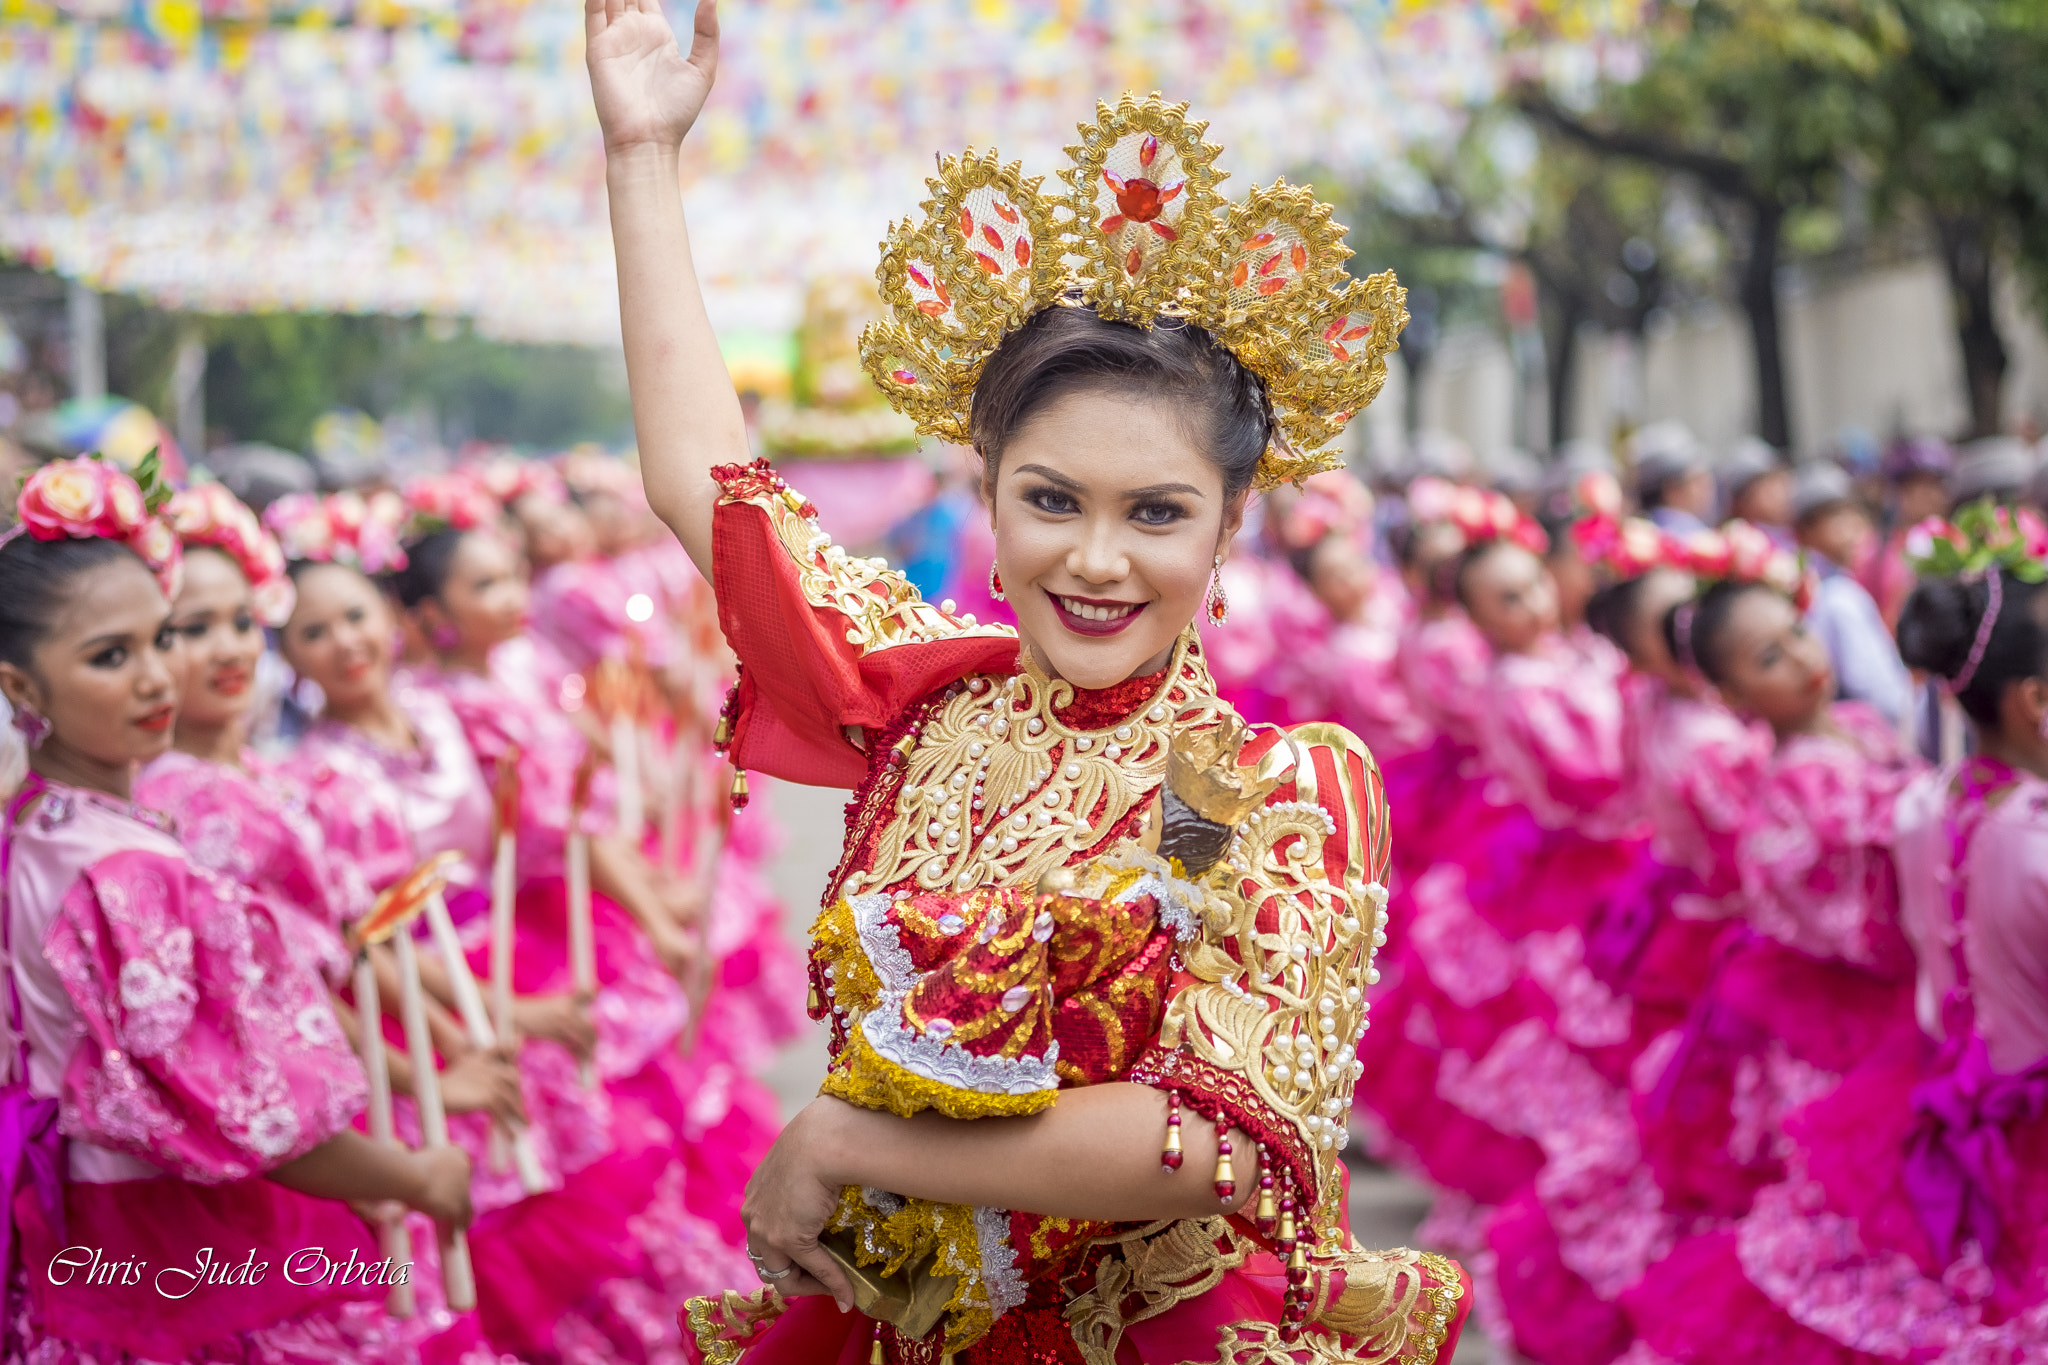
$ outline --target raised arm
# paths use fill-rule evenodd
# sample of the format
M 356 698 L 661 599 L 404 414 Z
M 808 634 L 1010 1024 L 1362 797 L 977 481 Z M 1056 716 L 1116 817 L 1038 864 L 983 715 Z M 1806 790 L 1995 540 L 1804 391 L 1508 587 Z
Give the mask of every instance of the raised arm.
M 744 462 L 750 454 L 743 416 L 703 304 L 681 204 L 678 160 L 681 143 L 701 111 L 715 78 L 718 50 L 716 0 L 699 0 L 690 51 L 685 57 L 658 0 L 586 0 L 587 62 L 607 156 L 607 184 L 619 280 L 623 339 L 642 474 L 650 505 L 675 533 L 706 580 L 712 577 L 711 524 L 718 489 L 708 472 L 716 464 Z

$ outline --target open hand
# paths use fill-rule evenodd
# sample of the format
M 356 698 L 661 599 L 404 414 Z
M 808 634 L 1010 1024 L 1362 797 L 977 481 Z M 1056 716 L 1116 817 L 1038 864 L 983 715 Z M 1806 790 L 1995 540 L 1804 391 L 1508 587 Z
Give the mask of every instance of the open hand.
M 658 0 L 586 0 L 587 63 L 597 112 L 608 154 L 643 146 L 672 149 L 679 145 L 700 114 L 716 78 L 719 28 L 715 0 L 698 0 L 690 51 L 685 57 Z

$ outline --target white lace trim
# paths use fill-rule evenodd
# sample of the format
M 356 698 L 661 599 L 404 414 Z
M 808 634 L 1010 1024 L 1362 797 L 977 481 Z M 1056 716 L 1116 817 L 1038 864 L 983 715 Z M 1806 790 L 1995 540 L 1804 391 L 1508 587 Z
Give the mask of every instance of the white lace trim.
M 887 893 L 874 892 L 850 896 L 848 900 L 860 942 L 885 991 L 906 992 L 918 979 L 914 961 L 884 917 L 895 902 Z
M 1010 1058 L 975 1055 L 913 1029 L 903 1021 L 902 1010 L 907 992 L 890 990 L 861 1021 L 862 1031 L 873 1050 L 884 1059 L 929 1080 L 949 1087 L 987 1094 L 1024 1095 L 1057 1090 L 1058 1081 L 1055 1069 L 1059 1048 L 1056 1040 L 1049 1044 L 1041 1057 Z
M 1026 1287 L 1016 1263 L 1015 1254 L 1008 1241 L 1009 1211 L 985 1206 L 976 1206 L 973 1211 L 981 1264 L 980 1273 L 992 1312 L 997 1315 L 1022 1304 L 1026 1296 Z

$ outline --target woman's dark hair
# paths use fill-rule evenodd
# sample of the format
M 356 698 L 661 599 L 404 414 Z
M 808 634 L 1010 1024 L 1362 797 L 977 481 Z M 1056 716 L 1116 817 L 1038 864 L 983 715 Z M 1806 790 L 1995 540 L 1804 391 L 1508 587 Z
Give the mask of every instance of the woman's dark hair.
M 51 629 L 65 602 L 72 582 L 85 571 L 126 557 L 141 565 L 143 561 L 124 545 L 106 539 L 68 539 L 44 541 L 22 534 L 0 548 L 0 660 L 27 669 L 34 651 Z
M 991 475 L 999 467 L 1005 447 L 1033 416 L 1060 398 L 1084 392 L 1165 398 L 1201 422 L 1189 429 L 1221 472 L 1227 498 L 1248 489 L 1273 432 L 1272 409 L 1263 384 L 1204 329 L 1172 319 L 1161 319 L 1150 329 L 1104 319 L 1085 306 L 1052 306 L 1041 311 L 1005 339 L 991 355 L 975 387 L 971 418 L 973 440 Z
M 2027 583 L 2000 569 L 2000 607 L 1978 665 L 1956 697 L 1965 712 L 1980 725 L 1996 730 L 2005 689 L 2013 682 L 2040 675 L 2048 665 L 2048 627 L 2042 620 L 2048 601 L 2043 585 Z M 1965 668 L 1992 597 L 1990 580 L 1924 579 L 1913 589 L 1900 618 L 1896 633 L 1901 655 L 1907 666 L 1953 681 Z
M 1585 622 L 1590 628 L 1626 653 L 1630 653 L 1628 638 L 1648 574 L 1639 575 L 1599 587 L 1588 600 L 1585 610 Z
M 402 606 L 411 610 L 430 598 L 438 597 L 446 584 L 454 558 L 468 532 L 453 528 L 443 528 L 405 545 L 407 562 L 404 568 L 393 571 L 386 576 L 386 585 Z
M 1666 613 L 1660 626 L 1667 646 L 1680 664 L 1695 666 L 1716 686 L 1726 682 L 1729 673 L 1724 634 L 1734 607 L 1745 596 L 1752 593 L 1776 594 L 1776 590 L 1760 582 L 1717 581 L 1695 600 L 1675 606 Z

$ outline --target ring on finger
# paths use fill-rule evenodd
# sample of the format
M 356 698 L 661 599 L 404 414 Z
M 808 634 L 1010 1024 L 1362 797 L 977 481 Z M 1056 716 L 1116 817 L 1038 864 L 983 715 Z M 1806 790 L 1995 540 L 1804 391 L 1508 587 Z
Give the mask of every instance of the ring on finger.
M 771 1270 L 761 1261 L 755 1260 L 755 1268 L 757 1275 L 763 1282 L 772 1283 L 779 1282 L 789 1277 L 795 1269 L 794 1263 L 779 1270 Z

